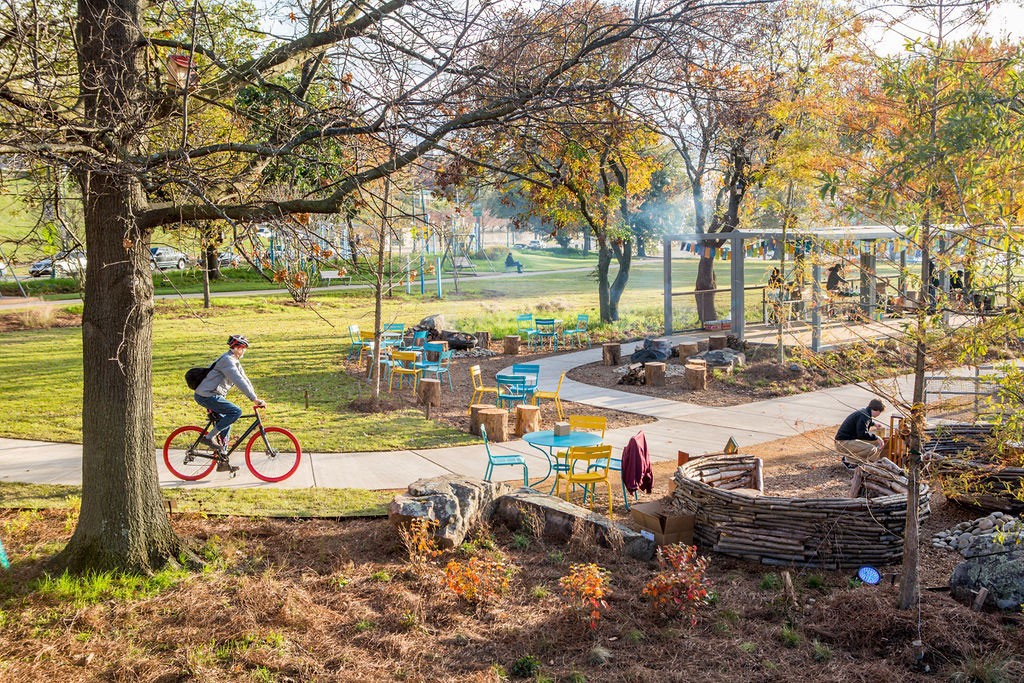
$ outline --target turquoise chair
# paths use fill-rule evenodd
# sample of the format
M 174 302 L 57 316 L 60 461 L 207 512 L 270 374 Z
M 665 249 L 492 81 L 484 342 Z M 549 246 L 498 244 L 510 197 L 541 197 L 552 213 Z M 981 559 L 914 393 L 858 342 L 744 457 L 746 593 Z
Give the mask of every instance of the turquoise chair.
M 484 480 L 490 482 L 494 468 L 498 466 L 523 466 L 523 475 L 524 487 L 529 486 L 529 478 L 527 465 L 523 456 L 517 454 L 493 455 L 489 447 L 489 443 L 485 426 L 480 424 L 480 429 L 488 459 L 488 463 L 485 472 Z
M 498 374 L 496 377 L 496 383 L 498 388 L 497 401 L 497 406 L 502 407 L 507 406 L 511 407 L 516 403 L 526 403 L 530 400 L 530 395 L 526 386 L 526 378 L 521 375 L 514 375 Z
M 442 380 L 442 376 L 446 375 L 449 383 L 449 388 L 453 391 L 453 386 L 450 371 L 451 360 L 454 352 L 450 350 L 440 352 L 438 361 L 430 366 L 422 368 L 424 374 L 433 374 L 438 380 Z
M 610 458 L 607 467 L 610 472 L 619 472 L 623 498 L 627 512 L 630 508 L 627 490 L 624 481 L 621 477 L 621 458 Z M 596 461 L 588 467 L 588 471 L 605 467 L 605 459 L 601 459 Z M 634 492 L 634 500 L 639 500 L 638 492 Z M 583 501 L 586 502 L 586 494 Z
M 425 372 L 431 372 L 435 370 L 439 367 L 439 360 L 428 360 L 426 356 L 435 354 L 439 357 L 444 350 L 444 345 L 436 342 L 425 342 L 422 348 L 422 352 L 419 359 L 413 366 Z
M 568 346 L 570 336 L 576 339 L 576 346 L 583 347 L 583 340 L 585 337 L 587 349 L 591 346 L 591 341 L 589 335 L 589 315 L 585 314 L 578 314 L 577 319 L 576 326 L 573 328 L 562 330 L 562 338 Z
M 547 339 L 553 351 L 558 351 L 559 335 L 556 320 L 552 318 L 537 318 L 535 322 L 536 329 L 532 339 L 538 350 Z
M 416 330 L 414 332 L 411 346 L 399 346 L 400 350 L 420 350 L 425 343 L 429 334 L 427 330 Z
M 539 381 L 540 364 L 514 364 L 512 367 L 512 374 L 517 375 L 522 375 L 526 377 L 526 386 L 528 390 L 535 389 Z
M 517 332 L 520 337 L 526 336 L 527 344 L 531 343 L 533 338 L 537 331 L 535 326 L 533 314 L 521 314 L 517 316 Z

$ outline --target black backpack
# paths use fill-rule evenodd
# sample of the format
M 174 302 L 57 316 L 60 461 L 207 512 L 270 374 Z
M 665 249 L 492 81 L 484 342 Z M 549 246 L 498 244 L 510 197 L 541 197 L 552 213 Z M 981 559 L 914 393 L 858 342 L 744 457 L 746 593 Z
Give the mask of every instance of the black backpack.
M 216 361 L 208 367 L 195 367 L 188 370 L 185 374 L 185 380 L 189 389 L 196 390 L 212 369 L 216 363 Z

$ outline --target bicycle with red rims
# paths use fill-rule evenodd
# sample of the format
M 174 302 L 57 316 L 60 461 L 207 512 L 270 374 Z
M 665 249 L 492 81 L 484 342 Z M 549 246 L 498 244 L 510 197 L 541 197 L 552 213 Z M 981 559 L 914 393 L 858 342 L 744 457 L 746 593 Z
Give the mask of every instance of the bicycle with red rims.
M 288 429 L 263 425 L 258 406 L 254 408 L 254 415 L 244 415 L 239 418 L 255 418 L 240 437 L 234 441 L 224 456 L 203 441 L 221 416 L 215 412 L 207 410 L 207 423 L 205 427 L 185 426 L 175 429 L 165 441 L 163 449 L 164 462 L 170 472 L 180 480 L 195 481 L 207 476 L 219 463 L 227 463 L 231 454 L 244 442 L 246 467 L 259 479 L 268 482 L 280 482 L 291 476 L 298 468 L 301 458 L 301 447 L 296 437 Z M 234 478 L 237 468 L 233 468 L 230 473 Z

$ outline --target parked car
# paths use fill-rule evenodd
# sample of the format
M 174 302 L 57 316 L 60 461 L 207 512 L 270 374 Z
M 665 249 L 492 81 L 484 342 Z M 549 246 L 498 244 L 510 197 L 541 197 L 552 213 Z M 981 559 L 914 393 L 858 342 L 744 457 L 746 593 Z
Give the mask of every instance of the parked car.
M 172 268 L 183 269 L 189 264 L 189 257 L 183 253 L 169 246 L 153 246 L 151 249 L 151 257 L 150 261 L 152 270 L 163 270 Z
M 52 274 L 56 276 L 65 277 L 84 273 L 87 261 L 85 252 L 80 250 L 61 251 L 50 257 L 42 259 L 32 264 L 29 268 L 29 275 L 33 277 L 40 277 Z
M 529 242 L 528 248 L 533 249 L 541 249 L 542 245 L 541 241 L 534 239 Z
M 236 267 L 240 264 L 240 259 L 238 255 L 232 252 L 221 252 L 218 256 L 218 264 L 220 268 L 231 267 Z

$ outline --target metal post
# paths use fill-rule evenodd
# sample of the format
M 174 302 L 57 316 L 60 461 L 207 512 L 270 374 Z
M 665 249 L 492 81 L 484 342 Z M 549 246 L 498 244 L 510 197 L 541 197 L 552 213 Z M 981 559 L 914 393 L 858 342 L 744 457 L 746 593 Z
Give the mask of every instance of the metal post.
M 421 296 L 425 294 L 425 258 L 421 253 L 420 260 L 420 292 Z
M 664 332 L 667 337 L 673 333 L 672 307 L 672 274 L 671 251 L 671 243 L 669 239 L 663 239 L 663 301 L 664 323 Z
M 743 238 L 733 237 L 731 242 L 731 330 L 733 335 L 741 342 L 744 338 L 745 306 L 744 271 L 745 255 Z
M 822 253 L 822 247 L 820 243 L 814 244 L 814 256 L 812 266 L 812 294 L 811 323 L 812 327 L 811 348 L 812 352 L 817 353 L 821 351 L 821 287 L 822 269 L 821 265 Z
M 949 287 L 950 281 L 948 268 L 942 268 L 939 273 L 939 282 L 941 297 L 943 304 L 941 317 L 943 326 L 948 326 L 950 323 L 950 311 L 948 306 L 949 296 Z M 938 248 L 939 246 L 940 257 L 944 256 L 946 251 L 947 245 L 945 237 L 939 239 Z
M 436 260 L 436 273 L 437 295 L 439 299 L 443 298 L 442 285 L 442 274 L 441 270 L 442 260 L 439 256 Z

